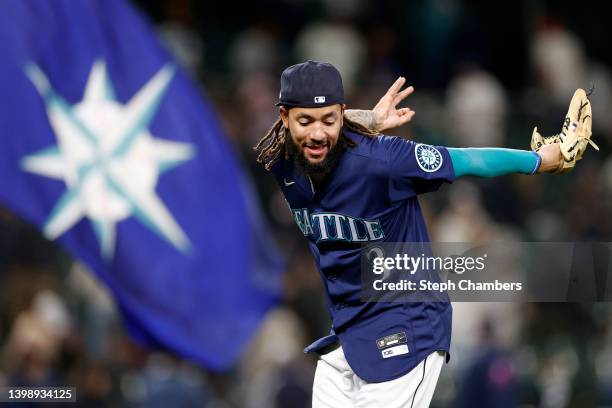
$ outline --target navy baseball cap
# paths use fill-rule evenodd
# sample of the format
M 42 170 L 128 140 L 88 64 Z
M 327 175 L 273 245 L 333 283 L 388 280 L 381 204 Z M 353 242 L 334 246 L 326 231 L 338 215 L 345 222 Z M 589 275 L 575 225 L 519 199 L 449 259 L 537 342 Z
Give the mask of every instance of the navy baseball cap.
M 281 88 L 278 101 L 275 106 L 300 107 L 308 108 L 315 107 L 319 107 L 345 103 L 344 89 L 341 76 L 338 70 L 330 63 L 308 60 L 308 61 L 288 67 L 282 72 L 281 79 Z

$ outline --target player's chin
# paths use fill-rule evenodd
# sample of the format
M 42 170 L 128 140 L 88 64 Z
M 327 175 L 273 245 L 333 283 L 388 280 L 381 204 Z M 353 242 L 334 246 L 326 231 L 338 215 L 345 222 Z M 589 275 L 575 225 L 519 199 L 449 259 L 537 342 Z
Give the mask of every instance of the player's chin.
M 312 157 L 314 156 L 305 155 L 305 157 L 307 161 L 310 165 L 317 165 L 322 163 L 325 161 L 326 155 L 316 156 Z

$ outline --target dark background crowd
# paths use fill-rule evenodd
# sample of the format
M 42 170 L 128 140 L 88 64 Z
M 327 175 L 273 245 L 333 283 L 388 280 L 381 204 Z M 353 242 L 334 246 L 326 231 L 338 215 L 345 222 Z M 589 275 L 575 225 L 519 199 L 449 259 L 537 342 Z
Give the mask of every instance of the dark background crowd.
M 349 108 L 369 109 L 400 74 L 417 90 L 404 104 L 417 112 L 412 122 L 392 134 L 427 143 L 459 147 L 492 146 L 528 149 L 531 132 L 536 124 L 544 135 L 558 132 L 574 88 L 596 86 L 592 96 L 594 136 L 602 151 L 589 150 L 574 172 L 563 176 L 510 176 L 494 179 L 464 179 L 421 198 L 432 240 L 443 242 L 609 242 L 612 228 L 612 160 L 609 155 L 612 136 L 612 59 L 606 2 L 580 2 L 533 0 L 492 2 L 448 0 L 382 1 L 350 0 L 294 0 L 247 2 L 200 2 L 193 0 L 141 0 L 134 2 L 149 18 L 167 47 L 201 85 L 217 113 L 260 194 L 261 204 L 288 260 L 283 303 L 270 313 L 240 362 L 228 373 L 214 373 L 169 354 L 145 350 L 128 340 L 112 300 L 88 269 L 6 210 L 0 210 L 0 384 L 69 385 L 77 387 L 80 406 L 251 408 L 308 408 L 316 358 L 302 354 L 303 347 L 330 330 L 319 277 L 305 243 L 271 177 L 256 164 L 252 148 L 277 118 L 276 101 L 282 68 L 309 58 L 333 62 L 343 74 Z M 472 303 L 454 303 L 452 359 L 442 372 L 431 407 L 612 407 L 612 309 L 607 303 Z

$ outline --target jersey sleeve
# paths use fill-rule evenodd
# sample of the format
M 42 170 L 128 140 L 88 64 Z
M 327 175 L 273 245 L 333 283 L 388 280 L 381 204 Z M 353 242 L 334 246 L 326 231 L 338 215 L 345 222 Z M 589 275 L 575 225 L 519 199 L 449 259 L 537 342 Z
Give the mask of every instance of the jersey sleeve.
M 448 150 L 444 147 L 418 143 L 396 137 L 388 137 L 385 141 L 389 166 L 389 187 L 390 199 L 394 201 L 401 200 L 419 194 L 436 191 L 443 182 L 452 183 L 456 177 Z

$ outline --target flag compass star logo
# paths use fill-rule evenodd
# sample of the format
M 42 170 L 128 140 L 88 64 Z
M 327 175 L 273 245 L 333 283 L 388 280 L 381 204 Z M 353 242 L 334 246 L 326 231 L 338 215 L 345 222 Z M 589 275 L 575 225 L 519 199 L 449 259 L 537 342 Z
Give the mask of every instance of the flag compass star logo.
M 27 64 L 25 71 L 44 101 L 49 121 L 58 144 L 22 158 L 21 165 L 24 171 L 64 181 L 67 189 L 58 200 L 43 225 L 43 232 L 51 241 L 62 235 L 85 217 L 89 219 L 98 238 L 102 255 L 107 260 L 113 259 L 116 237 L 116 224 L 132 216 L 180 251 L 189 252 L 190 240 L 155 191 L 159 175 L 192 159 L 196 155 L 192 144 L 171 141 L 153 137 L 148 128 L 155 115 L 173 77 L 176 70 L 170 65 L 163 66 L 125 105 L 117 100 L 103 61 L 97 60 L 91 69 L 82 100 L 72 106 L 56 92 L 42 70 L 35 64 Z

